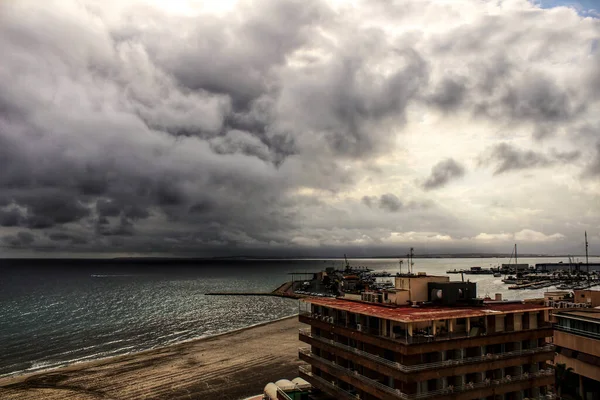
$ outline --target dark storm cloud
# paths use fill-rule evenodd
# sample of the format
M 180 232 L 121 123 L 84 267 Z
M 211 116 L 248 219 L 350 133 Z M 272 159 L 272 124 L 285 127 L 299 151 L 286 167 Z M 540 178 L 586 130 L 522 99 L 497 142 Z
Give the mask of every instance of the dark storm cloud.
M 326 18 L 330 12 L 321 1 L 300 1 L 296 0 L 283 2 L 263 1 L 249 3 L 242 3 L 238 11 L 242 17 L 236 23 L 227 17 L 221 20 L 215 18 L 204 19 L 203 24 L 194 25 L 186 40 L 176 42 L 158 42 L 150 44 L 160 64 L 173 73 L 179 83 L 192 90 L 203 90 L 232 97 L 234 108 L 244 109 L 250 107 L 250 102 L 267 92 L 272 67 L 283 63 L 287 55 L 305 44 L 316 22 L 321 18 Z M 161 43 L 170 48 L 159 48 Z
M 61 248 L 70 246 L 93 250 L 170 251 L 252 246 L 284 246 L 307 231 L 306 209 L 328 208 L 316 193 L 341 193 L 361 182 L 365 170 L 374 166 L 373 158 L 387 155 L 395 146 L 412 106 L 435 106 L 437 111 L 467 111 L 505 121 L 547 123 L 544 127 L 559 125 L 582 110 L 571 91 L 533 68 L 530 76 L 523 77 L 506 44 L 528 35 L 508 32 L 504 19 L 492 18 L 440 36 L 418 33 L 391 35 L 384 27 L 360 25 L 351 15 L 335 11 L 322 1 L 243 1 L 228 14 L 179 17 L 140 2 L 110 3 L 88 0 L 74 2 L 50 1 L 3 2 L 0 17 L 0 172 L 0 226 L 34 228 L 37 234 Z M 364 211 L 383 215 L 412 207 L 410 198 L 404 204 L 390 192 L 379 197 L 363 197 Z M 451 70 L 454 63 L 437 60 L 438 55 L 464 58 L 469 74 Z M 448 168 L 431 175 L 433 187 L 456 177 Z M 549 160 L 574 160 L 579 156 L 568 152 L 544 156 Z M 515 154 L 505 151 L 494 155 L 497 166 Z M 421 11 L 421 4 L 405 6 L 398 15 Z M 493 53 L 467 60 L 477 50 Z M 526 161 L 517 156 L 517 165 L 526 165 Z M 380 1 L 381 11 L 392 6 Z M 324 218 L 323 226 L 336 224 Z
M 90 214 L 90 211 L 88 207 L 66 193 L 58 191 L 53 191 L 39 190 L 15 196 L 13 200 L 18 205 L 26 209 L 26 215 L 23 219 L 23 225 L 33 229 L 42 229 L 51 227 L 58 224 L 64 224 L 78 221 Z
M 421 185 L 425 190 L 429 190 L 441 188 L 451 181 L 464 176 L 465 172 L 465 168 L 459 163 L 451 158 L 439 162 L 432 167 L 431 174 L 427 180 Z
M 136 15 L 127 26 L 106 23 L 96 29 L 87 29 L 108 14 L 95 3 L 72 5 L 64 3 L 16 3 L 7 8 L 1 25 L 0 48 L 5 56 L 0 82 L 0 99 L 1 188 L 9 190 L 9 200 L 23 212 L 3 210 L 2 222 L 46 231 L 73 223 L 99 239 L 118 236 L 122 245 L 147 246 L 163 239 L 164 231 L 181 230 L 180 245 L 286 243 L 285 231 L 296 228 L 299 200 L 286 194 L 300 186 L 334 191 L 353 182 L 353 176 L 338 165 L 342 158 L 368 158 L 384 151 L 394 137 L 392 126 L 403 123 L 406 106 L 426 84 L 429 66 L 417 51 L 403 44 L 391 42 L 378 28 L 356 32 L 334 45 L 319 35 L 323 24 L 335 24 L 335 14 L 321 1 L 242 3 L 234 15 L 197 17 L 199 21 L 169 16 L 146 7 L 132 6 L 124 15 Z M 309 49 L 316 43 L 326 44 L 335 57 L 285 66 L 299 49 Z M 402 205 L 394 195 L 383 195 L 378 201 L 382 210 L 397 211 Z M 383 78 L 372 61 L 386 62 L 393 67 Z M 148 228 L 142 233 L 136 226 L 143 222 Z M 41 56 L 45 61 L 43 69 L 36 69 Z M 51 240 L 65 243 L 54 232 Z M 36 17 L 45 19 L 43 27 L 36 23 Z
M 69 242 L 70 244 L 77 245 L 87 244 L 89 242 L 88 238 L 84 235 L 72 233 L 64 232 L 52 232 L 48 234 L 48 237 L 51 241 L 64 243 L 65 242 Z
M 35 237 L 32 233 L 23 231 L 18 233 L 15 235 L 7 235 L 2 238 L 2 241 L 6 244 L 13 247 L 27 247 L 35 242 Z
M 19 226 L 23 218 L 21 212 L 17 208 L 13 207 L 5 210 L 0 210 L 0 226 L 9 227 L 15 226 Z

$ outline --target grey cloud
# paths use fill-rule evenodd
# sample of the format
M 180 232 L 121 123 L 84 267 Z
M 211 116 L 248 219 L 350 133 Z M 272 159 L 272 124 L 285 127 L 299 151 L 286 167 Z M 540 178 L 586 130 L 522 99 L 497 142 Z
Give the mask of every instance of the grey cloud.
M 2 241 L 8 245 L 14 247 L 26 247 L 34 243 L 36 237 L 32 233 L 24 231 L 20 231 L 15 235 L 7 235 L 2 238 Z
M 397 212 L 404 208 L 403 204 L 397 196 L 391 193 L 387 193 L 378 197 L 376 196 L 362 196 L 361 203 L 370 208 L 377 206 L 382 210 L 386 212 Z
M 600 142 L 596 143 L 595 153 L 594 157 L 590 163 L 589 163 L 584 171 L 584 175 L 594 177 L 600 177 Z
M 581 151 L 578 150 L 568 151 L 563 152 L 553 149 L 551 153 L 551 156 L 558 162 L 562 162 L 569 163 L 578 160 L 581 156 Z
M 485 155 L 481 157 L 480 164 L 485 165 L 495 164 L 494 173 L 496 175 L 512 171 L 547 166 L 552 163 L 544 154 L 529 150 L 521 150 L 507 143 L 501 143 L 496 145 Z
M 431 174 L 427 180 L 421 185 L 425 190 L 429 190 L 441 188 L 451 181 L 464 176 L 465 172 L 465 168 L 459 163 L 451 158 L 439 162 L 432 167 Z
M 435 106 L 445 111 L 453 111 L 462 105 L 466 95 L 467 89 L 464 83 L 458 79 L 447 77 L 438 86 L 433 94 L 427 99 Z
M 241 153 L 246 155 L 255 156 L 263 160 L 268 161 L 271 157 L 269 149 L 267 145 L 261 141 L 258 137 L 246 132 L 238 130 L 231 130 L 225 134 L 227 135 L 217 137 L 211 140 L 211 146 L 214 151 L 220 154 L 230 154 Z
M 363 196 L 361 200 L 362 203 L 370 208 L 372 207 L 377 200 L 377 197 L 375 196 Z
M 501 143 L 494 146 L 482 155 L 479 160 L 479 165 L 495 165 L 494 173 L 495 175 L 517 170 L 545 167 L 551 166 L 560 163 L 571 163 L 577 160 L 581 157 L 581 151 L 577 150 L 569 151 L 561 151 L 553 149 L 547 154 L 530 150 L 521 150 L 508 143 Z
M 403 205 L 399 198 L 396 195 L 389 193 L 380 196 L 379 201 L 379 207 L 384 210 L 388 212 L 397 212 L 402 209 Z
M 522 80 L 516 82 L 514 86 L 510 87 L 502 99 L 504 105 L 509 111 L 512 118 L 519 119 L 525 119 L 534 121 L 553 122 L 557 122 L 567 120 L 574 117 L 577 113 L 573 104 L 565 90 L 558 87 L 558 85 L 548 78 L 537 75 L 525 75 Z

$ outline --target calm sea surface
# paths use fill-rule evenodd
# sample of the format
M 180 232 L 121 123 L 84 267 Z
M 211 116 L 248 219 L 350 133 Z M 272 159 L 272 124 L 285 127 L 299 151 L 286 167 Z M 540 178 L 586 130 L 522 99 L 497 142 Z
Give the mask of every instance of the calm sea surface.
M 298 301 L 271 297 L 204 296 L 209 291 L 271 291 L 289 278 L 289 271 L 318 271 L 330 266 L 343 267 L 341 260 L 308 260 L 220 262 L 178 265 L 174 263 L 145 265 L 77 262 L 47 265 L 21 263 L 15 266 L 8 260 L 0 260 L 0 376 L 55 367 L 67 364 L 144 350 L 192 339 L 213 335 L 296 314 L 298 310 Z M 415 259 L 415 271 L 425 271 L 430 274 L 445 274 L 446 270 L 477 266 L 490 267 L 509 260 L 494 259 Z M 500 279 L 487 275 L 478 276 L 470 275 L 469 279 L 478 283 L 478 295 L 502 293 L 505 298 L 518 299 L 543 296 L 543 292 L 554 288 L 510 292 Z M 366 266 L 379 271 L 398 272 L 398 259 L 362 259 L 350 261 L 353 266 Z M 529 263 L 568 261 L 562 259 L 522 258 L 518 262 Z M 452 280 L 460 279 L 460 275 L 450 275 Z M 599 262 L 600 258 L 591 258 L 590 262 Z

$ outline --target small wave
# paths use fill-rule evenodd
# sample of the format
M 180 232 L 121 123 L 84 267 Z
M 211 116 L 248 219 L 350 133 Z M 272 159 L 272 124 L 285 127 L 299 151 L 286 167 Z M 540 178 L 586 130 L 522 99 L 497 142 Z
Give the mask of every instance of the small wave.
M 32 363 L 30 367 L 22 370 L 11 372 L 7 374 L 0 374 L 0 378 L 8 377 L 37 372 L 53 370 L 58 368 L 90 361 L 94 361 L 106 359 L 116 356 L 125 355 L 140 351 L 142 350 L 135 347 L 137 346 L 128 346 L 120 348 L 114 350 L 97 353 L 68 360 L 56 361 L 48 360 L 50 361 L 36 361 Z

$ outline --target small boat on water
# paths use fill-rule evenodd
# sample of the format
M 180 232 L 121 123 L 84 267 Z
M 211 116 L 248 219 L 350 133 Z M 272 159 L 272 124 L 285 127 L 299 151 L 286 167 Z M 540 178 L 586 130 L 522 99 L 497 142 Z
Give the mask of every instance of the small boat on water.
M 494 272 L 493 275 L 495 277 L 500 277 L 503 275 L 499 272 Z
M 447 270 L 446 273 L 449 274 L 458 274 L 464 271 L 465 270 L 460 270 L 455 269 L 451 270 Z
M 508 277 L 502 280 L 503 283 L 510 284 L 514 284 L 518 283 L 518 279 L 515 277 L 511 275 L 508 276 Z

